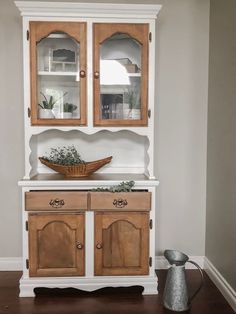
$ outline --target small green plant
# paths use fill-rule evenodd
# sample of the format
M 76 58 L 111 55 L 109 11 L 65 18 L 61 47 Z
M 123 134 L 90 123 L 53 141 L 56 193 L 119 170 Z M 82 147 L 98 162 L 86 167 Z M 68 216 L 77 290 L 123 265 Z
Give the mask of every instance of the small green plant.
M 73 104 L 69 103 L 64 103 L 63 106 L 63 112 L 71 113 L 77 109 L 77 106 Z
M 85 162 L 86 161 L 82 160 L 80 155 L 74 145 L 70 145 L 72 146 L 66 146 L 55 148 L 51 148 L 51 151 L 48 157 L 47 156 L 43 156 L 43 160 L 44 159 L 52 163 L 58 164 L 61 165 L 73 165 L 84 164 Z
M 50 95 L 49 100 L 48 100 L 44 93 L 40 92 L 40 93 L 43 97 L 44 99 L 41 104 L 37 104 L 43 109 L 53 109 L 54 106 L 56 102 L 57 102 L 68 93 L 66 91 L 62 96 L 55 100 L 54 99 L 52 95 L 51 97 Z

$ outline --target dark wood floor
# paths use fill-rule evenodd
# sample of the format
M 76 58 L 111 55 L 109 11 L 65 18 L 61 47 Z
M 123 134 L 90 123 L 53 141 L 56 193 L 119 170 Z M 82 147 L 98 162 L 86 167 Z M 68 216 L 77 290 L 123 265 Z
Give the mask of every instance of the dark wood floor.
M 35 298 L 18 298 L 19 291 L 18 286 L 18 281 L 21 275 L 21 272 L 0 272 L 0 313 L 17 314 L 77 314 L 137 314 L 165 314 L 173 312 L 164 309 L 162 305 L 162 293 L 166 276 L 166 271 L 158 271 L 159 283 L 159 294 L 152 296 L 143 296 L 137 293 L 117 293 L 106 291 L 106 293 L 94 295 L 59 295 L 55 296 L 49 295 L 42 295 Z M 193 301 L 191 309 L 188 313 L 195 314 L 233 314 L 234 312 L 214 285 L 204 273 L 205 279 L 204 285 L 202 289 Z M 198 282 L 198 273 L 194 270 L 188 270 L 187 275 L 190 283 L 190 290 L 194 289 Z

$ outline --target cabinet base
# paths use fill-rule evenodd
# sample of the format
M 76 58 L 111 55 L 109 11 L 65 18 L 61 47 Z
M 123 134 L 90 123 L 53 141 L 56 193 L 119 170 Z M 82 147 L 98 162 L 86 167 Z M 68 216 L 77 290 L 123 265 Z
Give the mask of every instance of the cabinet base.
M 34 288 L 74 288 L 86 291 L 92 291 L 100 289 L 106 287 L 128 287 L 137 285 L 144 287 L 143 295 L 151 295 L 158 294 L 157 285 L 158 287 L 158 281 L 156 276 L 152 277 L 148 276 L 138 277 L 131 277 L 127 276 L 123 277 L 101 277 L 80 278 L 66 277 L 56 277 L 26 278 L 22 277 L 20 280 L 20 297 L 35 297 Z

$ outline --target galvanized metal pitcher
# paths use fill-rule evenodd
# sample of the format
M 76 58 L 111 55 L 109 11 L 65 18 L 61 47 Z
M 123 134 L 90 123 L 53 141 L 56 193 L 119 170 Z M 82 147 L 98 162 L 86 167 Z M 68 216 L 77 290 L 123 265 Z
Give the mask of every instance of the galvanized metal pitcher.
M 170 264 L 171 265 L 168 271 L 167 276 L 163 297 L 163 305 L 168 309 L 174 311 L 187 311 L 190 307 L 191 301 L 197 294 L 200 290 L 203 284 L 203 275 L 202 271 L 200 267 L 196 262 L 190 261 L 188 256 L 185 254 L 175 250 L 165 250 L 164 255 Z M 193 294 L 193 295 L 189 297 L 186 279 L 185 266 L 186 262 L 191 263 L 197 267 L 200 273 L 201 277 L 201 282 L 199 286 Z

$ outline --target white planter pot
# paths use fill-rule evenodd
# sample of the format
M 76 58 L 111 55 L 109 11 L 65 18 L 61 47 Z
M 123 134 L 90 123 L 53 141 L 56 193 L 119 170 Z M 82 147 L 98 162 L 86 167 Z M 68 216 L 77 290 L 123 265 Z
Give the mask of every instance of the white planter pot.
M 131 112 L 132 114 L 131 109 L 125 109 L 127 108 L 123 109 L 123 119 L 131 119 L 132 118 L 131 114 Z
M 123 109 L 123 119 L 138 120 L 139 120 L 141 116 L 141 112 L 140 109 Z
M 131 119 L 138 120 L 140 120 L 141 116 L 141 112 L 140 109 L 132 109 L 131 112 Z
M 71 113 L 73 112 L 64 112 L 61 114 L 61 118 L 64 119 L 72 119 L 73 114 Z
M 39 111 L 39 118 L 42 119 L 54 119 L 55 117 L 51 109 L 44 109 L 40 108 Z

